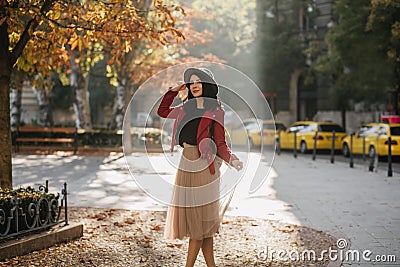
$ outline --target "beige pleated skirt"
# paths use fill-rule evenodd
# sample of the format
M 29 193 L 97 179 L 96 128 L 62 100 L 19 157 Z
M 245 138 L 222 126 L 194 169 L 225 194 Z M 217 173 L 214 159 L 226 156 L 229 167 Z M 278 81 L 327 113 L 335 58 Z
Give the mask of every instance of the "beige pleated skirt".
M 211 174 L 207 165 L 207 160 L 199 158 L 198 147 L 185 144 L 177 173 L 176 172 L 175 182 L 172 199 L 172 204 L 168 208 L 164 237 L 167 239 L 182 239 L 186 237 L 199 240 L 212 236 L 218 232 L 225 208 L 220 200 L 220 188 L 219 180 L 220 172 L 219 168 L 222 162 L 215 160 L 216 174 Z

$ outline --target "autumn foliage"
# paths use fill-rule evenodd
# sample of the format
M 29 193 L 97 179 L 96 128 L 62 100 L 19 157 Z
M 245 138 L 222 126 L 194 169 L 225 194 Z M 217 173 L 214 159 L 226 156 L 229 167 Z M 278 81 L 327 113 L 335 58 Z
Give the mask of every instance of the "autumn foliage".
M 167 35 L 182 39 L 184 35 L 175 28 L 175 15 L 185 13 L 180 6 L 172 4 L 167 5 L 161 0 L 154 0 L 150 6 L 147 1 L 116 0 L 106 1 L 94 1 L 32 0 L 22 1 L 0 0 L 0 122 L 2 126 L 0 130 L 0 148 L 2 152 L 0 156 L 0 187 L 12 188 L 10 117 L 9 100 L 11 76 L 12 71 L 16 69 L 39 76 L 45 77 L 54 69 L 69 71 L 71 51 L 81 51 L 88 48 L 94 53 L 102 53 L 106 51 L 110 58 L 109 64 L 115 62 L 120 64 L 124 54 L 132 50 L 133 45 L 140 40 L 150 40 L 164 44 L 168 43 Z M 76 64 L 91 58 L 85 58 L 86 53 L 82 53 L 80 57 L 74 57 L 72 61 Z
M 12 48 L 11 53 L 18 67 L 27 72 L 47 72 L 51 69 L 68 63 L 67 47 L 71 50 L 78 49 L 79 51 L 92 46 L 96 43 L 101 43 L 100 49 L 106 50 L 118 64 L 124 54 L 132 50 L 132 45 L 142 39 L 149 39 L 163 43 L 167 43 L 167 33 L 183 39 L 182 33 L 174 28 L 175 21 L 174 14 L 185 12 L 182 8 L 174 5 L 168 6 L 164 5 L 162 1 L 156 1 L 148 10 L 141 10 L 139 4 L 135 1 L 72 1 L 68 3 L 64 1 L 46 0 L 48 1 L 3 1 L 1 7 L 2 11 L 1 25 L 8 28 L 9 47 Z M 28 39 L 24 48 L 21 47 L 25 39 Z M 21 51 L 21 58 L 17 55 Z M 146 16 L 141 15 L 146 12 Z

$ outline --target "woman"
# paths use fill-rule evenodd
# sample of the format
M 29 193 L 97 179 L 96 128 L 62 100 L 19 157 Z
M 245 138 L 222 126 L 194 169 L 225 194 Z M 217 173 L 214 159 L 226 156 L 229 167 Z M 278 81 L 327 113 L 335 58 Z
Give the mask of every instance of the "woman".
M 164 236 L 169 239 L 189 237 L 189 244 L 186 263 L 186 267 L 193 266 L 201 248 L 208 267 L 215 266 L 213 247 L 213 235 L 218 232 L 220 223 L 225 209 L 221 207 L 219 200 L 219 167 L 221 163 L 217 159 L 223 160 L 238 170 L 243 169 L 243 164 L 230 150 L 225 141 L 224 120 L 224 112 L 217 97 L 218 88 L 211 71 L 205 68 L 188 68 L 184 73 L 184 83 L 179 83 L 166 92 L 158 108 L 158 115 L 164 118 L 171 118 L 175 119 L 171 148 L 172 150 L 175 143 L 179 143 L 183 148 L 182 156 L 176 176 L 172 204 L 168 209 Z M 173 101 L 180 91 L 189 88 L 187 99 L 181 106 L 171 107 Z

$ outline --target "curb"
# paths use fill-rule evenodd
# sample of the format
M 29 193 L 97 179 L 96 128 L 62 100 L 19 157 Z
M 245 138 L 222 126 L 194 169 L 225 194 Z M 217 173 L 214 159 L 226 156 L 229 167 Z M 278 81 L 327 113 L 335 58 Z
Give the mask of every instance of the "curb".
M 23 255 L 32 252 L 32 251 L 44 249 L 52 246 L 58 243 L 67 242 L 79 238 L 83 236 L 83 223 L 75 223 L 65 226 L 55 226 L 49 230 L 41 233 L 31 235 L 14 240 L 11 240 L 4 243 L 0 244 L 0 261 L 5 259 Z

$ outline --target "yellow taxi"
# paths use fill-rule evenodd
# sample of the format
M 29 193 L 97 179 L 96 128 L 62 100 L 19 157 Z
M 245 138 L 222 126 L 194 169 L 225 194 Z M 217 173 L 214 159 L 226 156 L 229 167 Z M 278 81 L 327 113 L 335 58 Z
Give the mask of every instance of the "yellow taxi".
M 368 123 L 364 124 L 361 124 L 353 134 L 352 143 L 352 153 L 354 154 L 375 153 L 376 142 L 380 125 L 384 125 L 379 123 Z M 350 135 L 347 135 L 342 142 L 342 152 L 345 157 L 348 157 L 350 154 L 350 145 L 351 147 Z
M 334 150 L 341 150 L 342 139 L 346 136 L 344 129 L 339 125 L 335 123 L 331 122 L 300 121 L 299 121 L 292 124 L 287 130 L 278 132 L 276 136 L 276 148 L 285 149 L 294 149 L 294 136 L 296 133 L 296 147 L 301 153 L 305 153 L 313 149 L 314 145 L 314 141 L 316 138 L 316 150 L 326 150 L 331 149 L 332 145 L 332 132 L 335 131 Z
M 232 130 L 230 134 L 230 139 L 233 145 L 249 145 L 249 147 L 253 147 L 264 145 L 274 145 L 276 131 L 281 130 L 285 130 L 286 128 L 282 122 L 271 120 L 261 120 L 252 119 L 243 121 L 243 125 Z M 261 132 L 261 126 L 263 130 L 261 134 Z
M 378 141 L 376 148 L 376 149 L 378 156 L 387 156 L 388 154 L 388 138 L 390 135 L 391 139 L 391 154 L 394 156 L 399 156 L 400 154 L 400 123 L 395 123 L 397 124 L 387 124 L 381 125 L 381 126 L 378 132 L 379 136 Z
M 367 124 L 362 124 L 353 135 L 353 145 L 352 150 L 353 154 L 360 154 L 367 153 L 370 157 L 375 156 L 376 152 L 379 157 L 388 156 L 388 137 L 391 136 L 391 152 L 393 156 L 400 156 L 400 123 L 393 124 L 379 123 L 369 123 Z M 349 156 L 350 142 L 350 136 L 346 136 L 343 141 L 342 148 L 343 153 L 345 156 Z

